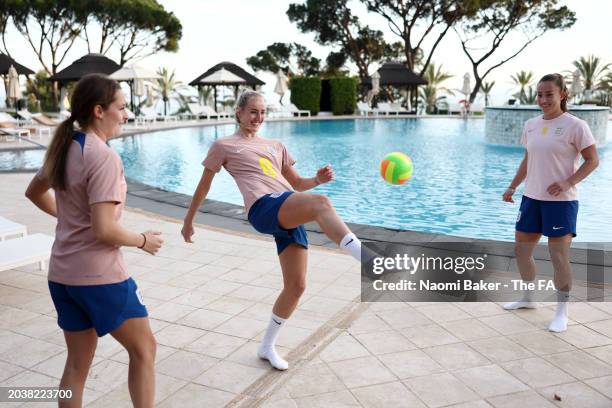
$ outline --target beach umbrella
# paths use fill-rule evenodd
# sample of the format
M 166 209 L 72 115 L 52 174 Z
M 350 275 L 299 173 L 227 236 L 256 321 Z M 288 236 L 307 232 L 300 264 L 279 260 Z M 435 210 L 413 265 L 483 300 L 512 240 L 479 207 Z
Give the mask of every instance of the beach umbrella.
M 146 95 L 145 106 L 150 107 L 152 107 L 154 104 L 154 99 L 152 86 L 149 84 L 147 84 L 145 88 L 146 88 Z
M 144 81 L 143 79 L 137 79 L 135 80 L 134 81 L 133 90 L 134 96 L 141 97 L 145 95 L 146 91 Z
M 460 91 L 465 95 L 467 100 L 467 96 L 471 94 L 472 90 L 471 85 L 471 81 L 469 73 L 465 73 L 463 79 L 463 85 Z
M 373 95 L 377 95 L 380 91 L 380 75 L 377 70 L 376 72 L 371 75 L 372 81 L 372 91 Z
M 19 75 L 29 75 L 34 74 L 34 71 L 20 64 L 10 57 L 0 52 L 0 75 L 7 75 L 9 70 L 11 66 L 14 67 Z
M 221 68 L 198 80 L 198 85 L 210 85 L 214 86 L 214 95 L 215 111 L 217 107 L 217 85 L 233 85 L 237 87 L 239 85 L 243 85 L 247 83 L 245 79 L 222 67 Z
M 110 77 L 118 81 L 125 81 L 130 83 L 130 99 L 132 108 L 134 108 L 134 96 L 143 96 L 145 93 L 143 80 L 154 80 L 160 78 L 160 75 L 148 69 L 138 65 L 131 65 L 129 66 L 123 67 L 111 74 Z M 136 92 L 136 86 L 140 86 L 139 92 Z M 140 84 L 136 83 L 140 80 Z
M 110 59 L 102 55 L 91 53 L 93 54 L 88 54 L 75 61 L 70 65 L 49 78 L 50 81 L 56 81 L 62 84 L 69 82 L 75 82 L 79 80 L 85 75 L 93 73 L 99 73 L 109 75 L 120 69 L 120 66 Z
M 279 69 L 279 70 L 277 74 L 277 81 L 274 90 L 274 92 L 281 96 L 279 101 L 282 106 L 282 99 L 284 95 L 288 90 L 288 79 L 282 70 Z
M 60 91 L 60 111 L 69 111 L 70 109 L 70 105 L 67 93 L 67 89 L 63 86 Z
M 7 99 L 14 100 L 16 109 L 17 107 L 17 102 L 22 96 L 20 87 L 19 82 L 19 77 L 16 69 L 12 65 L 8 72 L 8 86 Z
M 111 74 L 110 77 L 118 81 L 132 81 L 138 79 L 148 80 L 152 80 L 160 78 L 160 75 L 155 72 L 151 71 L 146 68 L 136 65 L 129 66 L 123 67 Z
M 573 78 L 570 91 L 570 95 L 575 99 L 584 91 L 584 87 L 582 83 L 581 76 L 579 70 L 575 70 L 573 74 Z

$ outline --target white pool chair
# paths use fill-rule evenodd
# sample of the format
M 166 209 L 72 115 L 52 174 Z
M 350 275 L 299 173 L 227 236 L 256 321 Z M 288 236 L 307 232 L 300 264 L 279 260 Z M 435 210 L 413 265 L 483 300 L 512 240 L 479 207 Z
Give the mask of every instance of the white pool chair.
M 14 236 L 23 236 L 27 235 L 27 226 L 17 223 L 5 218 L 0 216 L 0 241 L 4 241 L 7 237 Z
M 31 264 L 38 263 L 41 270 L 45 269 L 45 262 L 50 258 L 51 250 L 54 241 L 54 237 L 38 233 L 0 242 L 0 271 L 4 271 Z

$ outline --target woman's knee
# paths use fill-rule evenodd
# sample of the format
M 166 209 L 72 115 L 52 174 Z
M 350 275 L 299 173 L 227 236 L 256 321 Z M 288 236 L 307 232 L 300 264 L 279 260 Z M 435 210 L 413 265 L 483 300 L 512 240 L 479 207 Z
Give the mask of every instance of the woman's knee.
M 154 337 L 152 335 L 146 337 L 146 338 L 136 342 L 133 346 L 127 349 L 130 359 L 135 359 L 147 362 L 154 363 L 157 349 L 157 343 Z
M 65 369 L 82 377 L 86 377 L 93 361 L 94 353 L 68 353 L 66 361 Z
M 327 211 L 334 209 L 333 208 L 331 201 L 327 196 L 321 195 L 314 195 L 313 198 L 313 206 L 316 212 L 319 213 Z
M 296 280 L 295 282 L 291 282 L 285 285 L 284 289 L 290 296 L 295 298 L 298 299 L 302 296 L 306 288 L 306 284 L 305 280 Z
M 517 259 L 522 259 L 520 260 L 532 258 L 531 257 L 533 252 L 533 248 L 534 247 L 529 244 L 524 243 L 520 242 L 516 242 L 514 248 L 514 253 Z

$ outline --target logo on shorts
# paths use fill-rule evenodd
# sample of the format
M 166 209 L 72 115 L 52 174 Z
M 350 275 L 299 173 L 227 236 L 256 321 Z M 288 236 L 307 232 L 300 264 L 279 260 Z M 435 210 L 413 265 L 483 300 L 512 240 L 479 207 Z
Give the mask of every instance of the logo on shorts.
M 275 193 L 270 193 L 269 196 L 271 198 L 276 198 L 280 197 L 283 193 L 282 192 L 279 192 Z
M 560 227 L 554 226 L 551 228 L 554 230 L 559 230 L 565 228 L 562 226 Z
M 519 222 L 521 218 L 521 213 L 522 215 L 521 211 L 518 211 L 516 222 L 517 223 Z
M 138 287 L 135 291 L 136 296 L 138 300 L 141 304 L 141 305 L 145 306 L 145 304 L 143 298 L 139 289 Z

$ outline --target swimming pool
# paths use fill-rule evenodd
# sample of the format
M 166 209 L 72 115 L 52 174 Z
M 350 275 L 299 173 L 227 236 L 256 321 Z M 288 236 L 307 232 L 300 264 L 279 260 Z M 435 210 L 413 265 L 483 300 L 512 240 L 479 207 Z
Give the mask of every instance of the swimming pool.
M 513 205 L 501 201 L 501 195 L 510 182 L 523 156 L 522 148 L 487 145 L 484 140 L 484 120 L 430 119 L 323 120 L 265 123 L 260 132 L 262 136 L 282 141 L 297 161 L 295 167 L 301 175 L 311 177 L 319 167 L 329 163 L 335 168 L 337 179 L 312 191 L 330 196 L 339 214 L 347 221 L 384 227 L 501 240 L 512 240 L 521 189 L 515 196 L 517 203 Z M 127 177 L 168 190 L 188 194 L 193 193 L 202 172 L 201 162 L 211 144 L 217 139 L 234 132 L 234 124 L 163 131 L 113 140 L 109 142 L 122 156 Z M 600 150 L 601 163 L 596 172 L 579 185 L 581 200 L 578 236 L 579 241 L 612 241 L 612 159 L 607 148 Z M 412 158 L 415 168 L 412 180 L 402 186 L 393 186 L 384 182 L 379 174 L 379 162 L 390 151 L 402 151 Z M 228 173 L 223 170 L 215 178 L 208 198 L 238 204 L 242 204 L 241 195 Z

